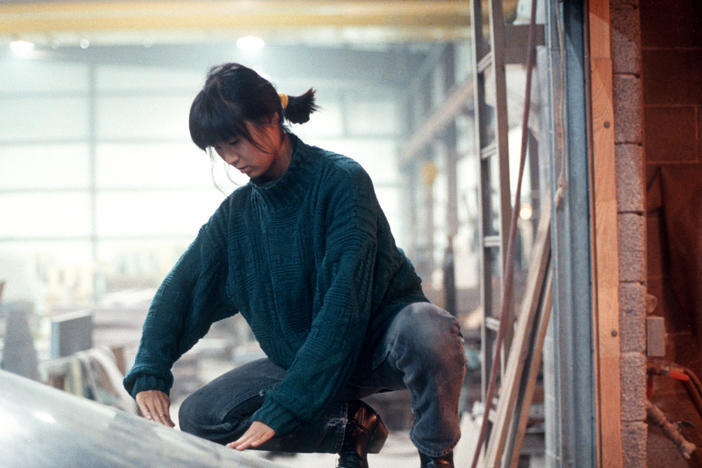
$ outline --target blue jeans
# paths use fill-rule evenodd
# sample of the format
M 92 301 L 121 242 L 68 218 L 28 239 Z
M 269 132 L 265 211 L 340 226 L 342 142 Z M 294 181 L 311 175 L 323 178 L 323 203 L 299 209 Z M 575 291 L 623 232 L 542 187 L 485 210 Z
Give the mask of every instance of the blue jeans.
M 458 322 L 449 313 L 434 305 L 420 302 L 405 307 L 393 319 L 382 341 L 373 352 L 370 371 L 354 372 L 346 386 L 320 417 L 287 436 L 274 438 L 258 448 L 276 451 L 338 453 L 342 445 L 347 418 L 347 402 L 384 391 L 409 389 L 414 420 L 410 433 L 411 439 L 420 452 L 433 457 L 443 456 L 452 450 L 460 437 L 458 410 L 458 401 L 465 370 L 465 361 L 463 343 Z M 250 416 L 261 406 L 266 392 L 283 380 L 286 371 L 267 359 L 260 359 L 237 368 L 222 375 L 189 396 L 180 406 L 179 421 L 182 430 L 222 444 L 236 440 L 251 424 Z

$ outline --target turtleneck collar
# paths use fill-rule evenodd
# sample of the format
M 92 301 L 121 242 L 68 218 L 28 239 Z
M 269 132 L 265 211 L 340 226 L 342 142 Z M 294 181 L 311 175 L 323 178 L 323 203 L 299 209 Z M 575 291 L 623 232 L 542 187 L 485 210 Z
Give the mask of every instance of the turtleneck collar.
M 260 178 L 250 179 L 249 184 L 253 193 L 261 198 L 268 207 L 275 209 L 282 208 L 290 206 L 300 199 L 306 192 L 309 178 L 306 176 L 312 172 L 312 167 L 309 163 L 309 156 L 306 150 L 306 146 L 298 137 L 291 133 L 287 133 L 291 143 L 292 147 L 291 161 L 286 171 L 278 178 L 272 181 L 261 181 Z

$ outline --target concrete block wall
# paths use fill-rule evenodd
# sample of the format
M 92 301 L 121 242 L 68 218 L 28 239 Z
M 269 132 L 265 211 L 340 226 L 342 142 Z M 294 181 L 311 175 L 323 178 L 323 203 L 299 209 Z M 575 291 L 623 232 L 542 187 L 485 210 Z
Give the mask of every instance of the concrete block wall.
M 698 0 L 640 0 L 641 19 L 642 63 L 644 113 L 645 153 L 647 179 L 655 189 L 655 175 L 661 166 L 697 164 L 702 163 L 702 33 L 702 3 Z M 675 298 L 671 296 L 671 280 L 667 272 L 661 250 L 664 238 L 662 227 L 663 220 L 659 211 L 654 210 L 660 203 L 654 192 L 650 192 L 647 202 L 649 213 L 647 217 L 648 244 L 647 249 L 648 291 L 659 299 L 654 314 L 664 316 L 668 335 L 667 356 L 678 361 L 678 348 L 690 341 L 689 333 L 690 325 L 678 308 Z
M 654 314 L 665 317 L 667 337 L 666 357 L 678 361 L 677 351 L 696 349 L 696 343 L 691 335 L 689 319 L 679 311 L 676 299 L 671 294 L 672 289 L 666 259 L 663 255 L 666 237 L 662 218 L 660 185 L 655 177 L 661 166 L 698 164 L 702 162 L 702 33 L 702 3 L 698 0 L 639 0 L 639 9 L 641 48 L 641 69 L 643 112 L 644 168 L 648 190 L 644 200 L 646 208 L 645 226 L 646 232 L 646 292 L 657 298 Z M 649 435 L 649 452 L 647 462 L 649 466 L 689 466 L 677 453 L 673 445 L 655 428 L 651 428 Z M 682 411 L 676 412 L 686 401 L 686 396 L 677 394 L 668 382 L 654 381 L 652 402 L 660 405 L 674 420 L 689 417 Z M 674 457 L 667 456 L 662 447 L 672 447 Z
M 640 12 L 639 0 L 610 0 L 610 7 L 612 64 L 613 68 L 617 208 L 618 216 L 620 287 L 619 285 L 621 361 L 620 365 L 621 387 L 621 423 L 624 465 L 633 468 L 642 468 L 646 466 L 647 427 L 646 422 L 646 335 L 645 331 L 646 309 L 646 243 L 645 208 L 645 178 L 643 98 Z
M 702 162 L 702 33 L 702 4 L 697 0 L 641 0 L 642 45 L 644 88 L 646 155 L 648 165 L 682 164 Z

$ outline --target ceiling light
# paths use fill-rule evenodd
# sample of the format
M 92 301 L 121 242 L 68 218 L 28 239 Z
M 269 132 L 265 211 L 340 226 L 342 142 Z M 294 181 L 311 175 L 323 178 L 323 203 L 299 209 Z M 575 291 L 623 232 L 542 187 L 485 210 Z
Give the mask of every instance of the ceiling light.
M 519 217 L 523 220 L 528 220 L 532 218 L 533 214 L 533 209 L 531 205 L 527 203 L 525 203 L 520 206 Z
M 241 37 L 237 40 L 236 44 L 238 48 L 246 52 L 253 53 L 260 51 L 265 45 L 264 40 L 259 37 L 250 35 Z
M 9 46 L 11 51 L 15 54 L 19 56 L 27 55 L 32 52 L 35 46 L 32 42 L 21 40 L 12 40 Z
M 86 38 L 81 38 L 79 44 L 80 48 L 85 49 L 87 49 L 90 45 L 90 41 Z

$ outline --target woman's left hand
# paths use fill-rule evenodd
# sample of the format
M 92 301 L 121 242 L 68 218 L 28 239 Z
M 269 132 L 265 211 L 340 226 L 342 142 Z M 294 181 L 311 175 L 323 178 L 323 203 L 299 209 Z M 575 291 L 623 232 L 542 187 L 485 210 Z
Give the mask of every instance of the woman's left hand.
M 237 440 L 227 444 L 227 447 L 239 450 L 244 450 L 250 447 L 258 447 L 270 439 L 275 435 L 275 431 L 264 423 L 258 421 L 254 421 L 243 435 Z

